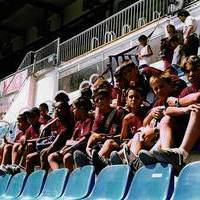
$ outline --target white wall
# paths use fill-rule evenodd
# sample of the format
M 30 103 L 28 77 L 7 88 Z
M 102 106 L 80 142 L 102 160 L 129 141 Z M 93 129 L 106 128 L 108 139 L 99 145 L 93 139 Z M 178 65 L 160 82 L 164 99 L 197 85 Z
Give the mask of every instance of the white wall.
M 37 80 L 36 85 L 36 89 L 34 105 L 37 106 L 42 103 L 50 100 L 51 101 L 53 100 L 54 96 L 57 91 L 58 84 L 57 75 L 57 70 L 54 70 L 42 76 Z
M 16 96 L 9 109 L 6 113 L 5 117 L 4 115 L 4 120 L 8 121 L 9 122 L 15 122 L 17 117 L 21 112 L 22 110 L 24 111 L 31 108 L 32 106 L 32 102 L 30 102 L 30 96 L 34 95 L 34 91 L 33 90 L 34 86 L 34 81 L 33 77 L 30 76 L 25 82 L 20 91 Z

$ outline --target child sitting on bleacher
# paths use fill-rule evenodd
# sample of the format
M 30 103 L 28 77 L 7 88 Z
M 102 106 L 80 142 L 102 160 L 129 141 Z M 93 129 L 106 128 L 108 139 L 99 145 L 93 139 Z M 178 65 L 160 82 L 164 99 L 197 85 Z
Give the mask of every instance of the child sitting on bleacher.
M 71 138 L 74 126 L 74 121 L 72 115 L 70 111 L 70 107 L 68 103 L 68 99 L 66 99 L 65 95 L 62 94 L 62 98 L 61 99 L 65 100 L 62 102 L 56 102 L 55 105 L 55 114 L 57 118 L 55 118 L 55 123 L 51 124 L 51 122 L 49 123 L 50 125 L 46 127 L 46 130 L 48 130 L 47 136 L 53 136 L 53 140 L 51 142 L 47 147 L 45 146 L 41 149 L 39 149 L 35 152 L 27 155 L 26 162 L 26 170 L 29 174 L 33 171 L 35 166 L 40 165 L 42 169 L 48 170 L 49 168 L 48 160 L 48 156 L 52 153 L 61 149 L 65 144 L 66 140 Z M 58 124 L 57 126 L 57 122 L 59 122 Z M 56 122 L 56 126 L 54 126 L 55 124 Z
M 73 102 L 73 111 L 76 122 L 73 134 L 71 139 L 67 141 L 64 147 L 59 151 L 53 153 L 49 155 L 48 160 L 51 169 L 55 169 L 59 168 L 59 164 L 63 162 L 64 166 L 70 170 L 73 170 L 73 160 L 72 156 L 74 151 L 78 149 L 84 152 L 85 152 L 87 141 L 90 135 L 90 133 L 93 123 L 93 116 L 88 112 L 92 110 L 92 104 L 89 98 L 87 97 L 79 97 L 78 99 Z
M 122 120 L 125 115 L 127 111 L 121 108 L 117 109 L 111 107 L 110 105 L 111 99 L 111 95 L 110 90 L 109 90 L 105 88 L 103 89 L 98 89 L 94 94 L 94 100 L 95 104 L 98 109 L 98 112 L 95 118 L 94 123 L 92 129 L 92 133 L 90 137 L 89 138 L 86 149 L 87 155 L 80 151 L 75 151 L 74 156 L 75 162 L 77 166 L 83 166 L 87 164 L 91 164 L 92 161 L 95 166 L 97 171 L 98 173 L 102 168 L 103 167 L 95 162 L 96 155 L 101 156 L 108 158 L 112 150 L 120 148 L 119 147 L 119 136 L 118 134 L 120 133 L 121 129 Z M 95 154 L 93 153 L 92 155 L 93 149 L 95 149 Z
M 159 137 L 158 138 L 159 129 L 158 124 L 161 118 L 163 117 L 167 99 L 169 96 L 173 95 L 174 87 L 170 77 L 156 76 L 152 76 L 150 79 L 150 85 L 155 94 L 156 98 L 157 98 L 152 109 L 151 110 L 144 119 L 143 121 L 143 125 L 140 129 L 136 129 L 133 137 L 128 143 L 128 147 L 130 148 L 130 152 L 129 155 L 123 155 L 120 157 L 124 158 L 126 158 L 126 162 L 131 162 L 132 164 L 133 160 L 135 160 L 137 156 L 139 151 L 143 148 L 150 149 L 155 144 Z
M 15 143 L 12 143 L 6 140 L 5 141 L 4 140 L 5 144 L 3 148 L 2 154 L 1 171 L 2 169 L 5 173 L 7 171 L 5 165 L 8 164 L 20 164 L 15 162 L 15 156 L 12 152 L 16 151 L 17 149 L 19 152 L 23 152 L 25 147 L 25 144 L 23 143 L 24 135 L 26 135 L 26 132 L 30 125 L 27 118 L 26 113 L 22 113 L 24 114 L 20 114 L 17 118 L 17 128 L 18 128 L 17 132 L 18 132 L 15 139 Z
M 39 118 L 40 123 L 44 125 L 48 123 L 52 118 L 48 115 L 49 109 L 47 104 L 45 103 L 43 103 L 39 105 L 40 115 L 40 120 Z
M 142 152 L 142 160 L 146 160 L 153 157 L 158 162 L 164 162 L 171 163 L 178 171 L 183 165 L 185 160 L 200 137 L 200 125 L 199 121 L 200 117 L 200 104 L 199 106 L 200 98 L 200 92 L 199 94 L 200 86 L 200 58 L 197 56 L 190 56 L 185 62 L 183 68 L 187 77 L 191 84 L 191 85 L 184 89 L 178 98 L 170 97 L 167 101 L 170 106 L 166 111 L 166 116 L 161 120 L 160 127 L 160 145 L 162 150 L 154 150 L 153 153 L 147 152 Z M 177 148 L 169 149 L 173 147 L 179 147 Z

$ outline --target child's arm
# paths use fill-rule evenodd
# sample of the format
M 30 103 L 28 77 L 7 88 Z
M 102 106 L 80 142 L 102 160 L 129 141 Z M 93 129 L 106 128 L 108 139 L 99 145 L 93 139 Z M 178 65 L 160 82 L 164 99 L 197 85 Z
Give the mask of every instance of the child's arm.
M 198 104 L 193 104 L 191 105 L 190 105 L 186 107 L 169 107 L 167 108 L 165 113 L 167 114 L 165 115 L 174 116 L 178 116 L 186 114 L 188 114 L 192 111 L 196 112 L 200 109 L 200 105 Z
M 146 117 L 143 122 L 143 126 L 151 125 L 150 124 L 152 119 L 161 119 L 163 115 L 163 111 L 162 106 L 158 106 L 153 108 L 152 108 L 148 115 Z
M 181 98 L 169 97 L 167 100 L 168 105 L 171 106 L 187 106 L 195 103 L 199 103 L 200 101 L 200 92 L 195 92 L 197 93 L 192 93 Z

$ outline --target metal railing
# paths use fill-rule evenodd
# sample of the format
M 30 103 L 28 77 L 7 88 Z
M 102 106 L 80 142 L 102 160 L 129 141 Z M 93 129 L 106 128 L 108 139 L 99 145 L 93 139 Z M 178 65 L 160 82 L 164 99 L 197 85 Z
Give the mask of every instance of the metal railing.
M 92 50 L 112 41 L 116 39 L 129 33 L 135 29 L 139 28 L 152 21 L 162 16 L 167 13 L 168 5 L 168 0 L 141 0 L 110 17 L 98 24 L 92 27 L 70 39 L 64 42 L 60 46 L 60 60 L 61 62 L 69 60 Z
M 20 70 L 25 68 L 33 63 L 34 56 L 34 52 L 32 51 L 31 51 L 27 53 L 24 58 L 20 64 L 18 69 Z
M 57 39 L 43 47 L 35 52 L 34 57 L 33 69 L 33 73 L 37 72 L 43 69 L 54 66 L 58 63 L 59 51 L 59 44 L 60 40 L 59 38 Z
M 123 36 L 138 28 L 145 26 L 146 24 L 163 16 L 169 12 L 168 7 L 169 0 L 139 0 L 139 1 L 126 8 L 103 21 L 88 29 L 64 42 L 60 44 L 60 40 L 59 38 L 50 43 L 38 50 L 34 52 L 28 52 L 19 66 L 18 70 L 20 71 L 26 68 L 29 68 L 29 73 L 34 73 L 39 71 L 45 68 L 53 66 L 59 66 L 60 63 L 67 61 L 83 54 L 93 50 L 99 47 Z M 199 0 L 187 0 L 183 2 L 185 6 L 193 3 Z M 0 80 L 4 80 L 13 75 L 12 74 Z

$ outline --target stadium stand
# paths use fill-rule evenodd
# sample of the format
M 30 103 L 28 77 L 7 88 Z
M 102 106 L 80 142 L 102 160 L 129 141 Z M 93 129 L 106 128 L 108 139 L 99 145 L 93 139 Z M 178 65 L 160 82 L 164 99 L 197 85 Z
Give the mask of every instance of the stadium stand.
M 0 134 L 3 143 L 0 150 L 1 154 L 10 156 L 10 160 L 0 168 L 0 199 L 38 199 L 42 200 L 59 199 L 100 199 L 126 200 L 137 199 L 199 199 L 199 162 L 189 164 L 182 169 L 194 146 L 199 143 L 198 124 L 200 109 L 199 101 L 200 57 L 193 55 L 185 58 L 185 54 L 181 50 L 177 53 L 182 55 L 184 62 L 175 67 L 170 65 L 165 69 L 159 63 L 154 62 L 164 57 L 174 41 L 179 41 L 177 29 L 181 26 L 176 16 L 166 17 L 168 6 L 165 1 L 159 1 L 158 5 L 153 1 L 141 0 L 115 15 L 119 17 L 126 13 L 134 13 L 132 9 L 140 9 L 143 16 L 136 16 L 132 27 L 123 25 L 120 34 L 113 26 L 113 31 L 108 31 L 103 34 L 106 38 L 89 37 L 88 34 L 94 27 L 69 40 L 60 44 L 59 39 L 34 52 L 34 61 L 25 66 L 26 60 L 30 58 L 28 53 L 16 73 L 7 84 L 5 95 L 18 73 L 27 70 L 27 74 L 16 92 L 9 109 L 4 117 L 6 121 L 1 121 Z M 186 10 L 181 10 L 185 15 L 178 14 L 180 20 L 186 24 L 185 29 L 192 27 L 187 33 L 197 29 L 196 19 Z M 49 119 L 41 126 L 41 110 L 32 107 L 38 105 L 43 102 L 49 102 L 53 120 Z M 164 31 L 162 27 L 168 24 L 169 19 L 174 25 L 176 39 L 172 40 L 168 37 L 164 38 Z M 34 171 L 27 176 L 27 157 L 31 154 L 37 153 L 37 167 L 33 168 L 34 158 L 30 164 Z M 98 72 L 99 76 L 94 83 L 87 82 L 83 92 L 77 90 L 80 83 Z M 188 8 L 196 17 L 200 7 L 200 1 L 192 1 Z M 145 62 L 145 67 L 139 69 L 136 61 L 144 56 L 151 58 L 150 66 L 146 66 L 149 62 Z M 8 174 L 7 166 L 16 167 L 14 159 L 17 163 L 18 167 L 22 172 L 12 176 Z M 195 31 L 184 38 L 181 48 L 185 51 L 189 37 L 199 37 Z M 15 118 L 20 114 L 17 105 L 23 106 L 29 109 L 23 113 L 23 119 Z M 168 42 L 159 54 L 160 49 L 158 43 L 163 38 Z M 44 143 L 40 151 L 35 147 L 40 138 L 44 139 Z M 145 33 L 145 43 L 137 44 L 137 39 Z M 114 16 L 96 26 L 111 23 Z M 74 151 L 79 153 L 79 164 L 73 156 Z M 81 35 L 88 39 L 80 47 Z M 152 50 L 149 54 L 147 38 L 151 44 Z M 181 87 L 180 93 L 176 94 L 176 85 Z M 178 180 L 174 186 L 174 169 Z M 111 160 L 110 154 L 115 151 L 115 159 Z M 144 147 L 143 157 L 147 162 L 141 158 L 140 153 Z M 145 12 L 149 2 L 153 5 Z M 152 10 L 154 6 L 162 10 Z M 53 94 L 60 88 L 60 93 Z M 138 50 L 142 44 L 143 51 Z M 84 101 L 91 102 L 85 106 Z M 183 83 L 180 78 L 188 81 Z M 130 39 L 133 44 L 130 49 Z M 104 51 L 103 58 L 99 56 Z M 33 110 L 38 110 L 35 116 Z M 23 126 L 25 121 L 28 128 Z M 13 151 L 15 145 L 19 147 Z M 96 68 L 92 67 L 95 62 Z M 16 159 L 19 155 L 20 159 Z

